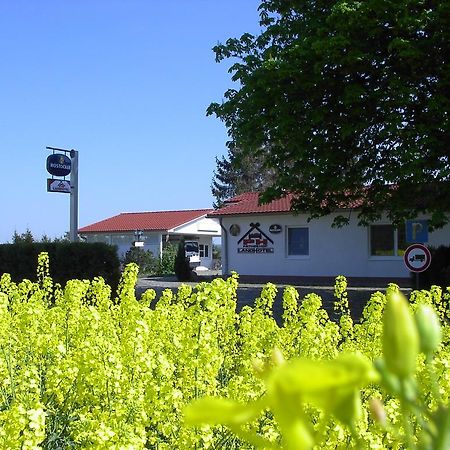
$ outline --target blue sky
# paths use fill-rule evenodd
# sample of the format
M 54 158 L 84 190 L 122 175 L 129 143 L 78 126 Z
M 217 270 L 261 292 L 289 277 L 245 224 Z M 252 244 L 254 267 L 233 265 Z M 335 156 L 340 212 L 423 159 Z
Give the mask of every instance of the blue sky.
M 69 228 L 69 194 L 47 193 L 46 146 L 79 150 L 79 227 L 122 212 L 203 208 L 212 206 L 210 187 L 216 157 L 226 153 L 226 128 L 217 118 L 205 116 L 206 107 L 213 101 L 220 101 L 225 91 L 232 86 L 226 63 L 216 64 L 212 47 L 230 37 L 237 37 L 245 32 L 258 33 L 258 0 L 0 0 L 0 51 L 1 59 L 0 82 L 0 200 L 1 207 L 0 242 L 10 241 L 15 230 L 20 233 L 29 228 L 38 239 L 44 234 L 53 237 L 62 236 Z

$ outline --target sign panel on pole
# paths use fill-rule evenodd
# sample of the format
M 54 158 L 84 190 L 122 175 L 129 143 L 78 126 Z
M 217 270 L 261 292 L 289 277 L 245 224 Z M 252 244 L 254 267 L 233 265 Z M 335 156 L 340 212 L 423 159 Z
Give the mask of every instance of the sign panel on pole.
M 70 182 L 66 180 L 56 179 L 47 179 L 47 191 L 49 192 L 53 192 L 70 193 L 71 191 Z
M 428 242 L 428 220 L 406 220 L 406 243 L 423 243 Z
M 57 154 L 55 153 L 48 156 L 46 166 L 47 166 L 47 170 L 51 175 L 56 176 L 68 176 L 71 172 L 71 159 L 65 155 L 59 153 Z
M 426 270 L 429 266 L 431 262 L 431 254 L 428 248 L 422 244 L 416 243 L 418 244 L 413 244 L 406 249 L 404 256 L 404 261 L 407 268 L 412 272 L 422 272 Z

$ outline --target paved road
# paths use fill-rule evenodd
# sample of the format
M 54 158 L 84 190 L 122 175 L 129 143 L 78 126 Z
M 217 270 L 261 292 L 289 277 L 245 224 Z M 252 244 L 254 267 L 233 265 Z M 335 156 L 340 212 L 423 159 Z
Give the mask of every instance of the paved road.
M 356 321 L 360 319 L 363 309 L 371 294 L 377 291 L 384 291 L 386 287 L 374 288 L 375 287 L 366 288 L 362 287 L 354 288 L 348 287 L 348 294 L 352 318 Z M 151 288 L 155 290 L 158 298 L 163 290 L 168 288 L 176 292 L 181 283 L 173 277 L 157 278 L 139 278 L 136 289 L 137 296 L 139 296 L 146 290 Z M 334 286 L 295 286 L 299 293 L 301 298 L 310 293 L 315 293 L 321 296 L 324 307 L 332 319 L 336 318 L 333 308 L 334 298 Z M 261 284 L 239 284 L 238 291 L 237 307 L 238 311 L 245 305 L 253 305 L 254 300 L 260 295 L 263 285 Z M 279 284 L 278 286 L 278 293 L 274 303 L 274 316 L 278 323 L 281 323 L 282 309 L 282 292 L 285 285 Z M 200 277 L 199 281 L 186 283 L 194 287 L 198 282 L 203 281 Z M 408 290 L 404 290 L 406 295 Z

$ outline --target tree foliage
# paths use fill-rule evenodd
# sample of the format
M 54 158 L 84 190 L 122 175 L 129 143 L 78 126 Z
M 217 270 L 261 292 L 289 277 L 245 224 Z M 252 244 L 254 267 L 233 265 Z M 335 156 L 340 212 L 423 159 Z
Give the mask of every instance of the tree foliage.
M 185 244 L 184 240 L 179 242 L 177 252 L 174 263 L 174 271 L 178 280 L 181 281 L 189 281 L 191 277 L 191 271 L 189 261 L 185 253 Z
M 125 254 L 122 261 L 121 261 L 124 266 L 130 263 L 134 263 L 139 266 L 139 270 L 141 274 L 154 274 L 158 272 L 158 265 L 160 258 L 154 257 L 152 252 L 138 247 L 131 246 L 129 250 Z
M 30 229 L 27 227 L 25 232 L 19 233 L 15 230 L 12 237 L 12 243 L 15 244 L 25 243 L 30 244 L 36 242 L 48 243 L 55 242 L 55 243 L 60 242 L 70 242 L 69 233 L 65 232 L 63 236 L 53 238 L 53 239 L 46 234 L 42 235 L 41 239 L 35 237 Z
M 34 242 L 35 242 L 35 240 L 31 231 L 28 227 L 25 232 L 21 233 L 19 233 L 15 230 L 12 237 L 12 242 L 13 244 L 26 243 L 30 244 Z M 48 240 L 44 240 L 45 243 Z
M 132 246 L 125 254 L 121 262 L 123 266 L 124 266 L 130 263 L 136 263 L 139 267 L 139 273 L 152 276 L 156 275 L 157 276 L 170 275 L 174 274 L 174 265 L 177 252 L 177 247 L 170 243 L 166 243 L 162 250 L 161 256 L 154 256 L 150 250 L 145 250 L 139 247 Z
M 158 275 L 166 275 L 174 273 L 174 269 L 175 259 L 177 252 L 177 246 L 171 243 L 166 243 L 163 247 L 160 261 L 158 269 Z
M 237 147 L 264 160 L 264 166 L 275 171 L 276 179 L 262 196 L 262 201 L 269 201 L 291 191 L 295 196 L 293 209 L 307 211 L 314 218 L 363 199 L 359 214 L 360 224 L 379 218 L 384 210 L 396 224 L 423 211 L 432 214 L 432 224 L 439 226 L 448 220 L 442 208 L 449 210 L 450 182 L 450 1 L 410 0 L 325 1 L 297 0 L 262 0 L 259 8 L 261 33 L 255 36 L 248 33 L 214 47 L 217 62 L 230 58 L 235 62 L 229 70 L 238 87 L 227 91 L 223 103 L 212 103 L 207 111 L 224 121 L 228 129 L 231 148 Z

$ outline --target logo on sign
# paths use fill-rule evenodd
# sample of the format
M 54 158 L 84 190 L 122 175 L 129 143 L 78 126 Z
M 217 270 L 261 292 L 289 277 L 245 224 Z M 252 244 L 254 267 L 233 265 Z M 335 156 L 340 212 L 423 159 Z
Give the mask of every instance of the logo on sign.
M 274 248 L 269 246 L 269 244 L 274 244 L 273 240 L 262 231 L 259 223 L 250 223 L 250 228 L 244 236 L 238 241 L 238 245 L 242 245 L 238 249 L 238 253 L 274 253 Z
M 277 234 L 281 232 L 282 230 L 282 226 L 278 224 L 272 224 L 271 226 L 270 224 L 269 231 L 270 233 Z
M 47 157 L 47 170 L 51 175 L 58 176 L 65 176 L 71 173 L 71 162 L 70 158 L 65 155 L 61 154 L 52 154 Z
M 52 192 L 71 193 L 71 191 L 70 182 L 66 180 L 56 179 L 47 179 L 47 192 Z
M 406 223 L 406 243 L 421 243 L 428 242 L 428 220 L 407 220 Z

